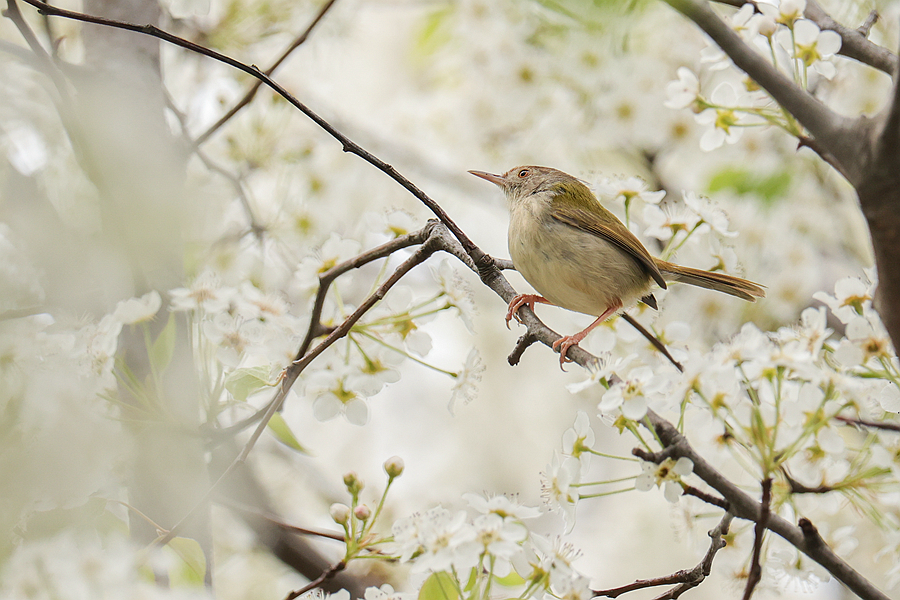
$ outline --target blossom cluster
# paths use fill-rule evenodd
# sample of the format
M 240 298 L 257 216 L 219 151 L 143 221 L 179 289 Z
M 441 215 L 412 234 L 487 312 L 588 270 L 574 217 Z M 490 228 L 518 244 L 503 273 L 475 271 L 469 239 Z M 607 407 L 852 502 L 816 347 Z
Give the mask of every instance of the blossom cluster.
M 823 31 L 813 21 L 803 18 L 806 0 L 782 0 L 777 4 L 762 2 L 745 4 L 729 18 L 729 24 L 741 37 L 748 46 L 771 60 L 774 66 L 791 76 L 796 83 L 806 89 L 815 88 L 818 76 L 830 81 L 837 71 L 833 59 L 841 46 L 841 39 L 838 33 L 828 30 Z M 688 108 L 694 112 L 697 123 L 707 127 L 700 140 L 700 148 L 705 151 L 715 150 L 724 143 L 733 144 L 740 140 L 745 128 L 769 124 L 776 125 L 795 136 L 802 132 L 792 118 L 781 112 L 755 82 L 745 79 L 741 90 L 731 81 L 722 81 L 706 96 L 697 75 L 685 66 L 677 70 L 678 79 L 668 84 L 666 106 L 675 109 Z M 700 55 L 711 71 L 727 69 L 732 63 L 717 46 L 711 45 Z

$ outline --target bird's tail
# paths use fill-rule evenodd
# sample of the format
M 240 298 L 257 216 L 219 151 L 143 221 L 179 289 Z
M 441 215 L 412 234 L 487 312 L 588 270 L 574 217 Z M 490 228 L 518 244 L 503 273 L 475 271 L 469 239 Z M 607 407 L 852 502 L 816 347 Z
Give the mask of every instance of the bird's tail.
M 701 270 L 677 265 L 659 260 L 657 264 L 665 279 L 669 281 L 684 283 L 725 293 L 752 302 L 759 298 L 765 297 L 766 293 L 763 286 L 747 280 L 722 273 Z

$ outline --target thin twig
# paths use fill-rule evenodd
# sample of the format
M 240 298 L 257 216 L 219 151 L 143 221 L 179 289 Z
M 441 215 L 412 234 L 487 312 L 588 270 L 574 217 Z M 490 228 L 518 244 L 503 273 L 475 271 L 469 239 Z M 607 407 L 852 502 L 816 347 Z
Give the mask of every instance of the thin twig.
M 253 85 L 248 89 L 244 96 L 215 123 L 195 139 L 194 145 L 199 146 L 206 142 L 213 134 L 233 117 L 244 107 L 252 101 L 262 84 L 261 80 L 257 79 Z M 306 41 L 316 26 L 337 0 L 328 0 L 322 7 L 304 31 L 296 38 L 288 46 L 270 67 L 262 72 L 270 77 L 278 67 L 287 59 L 290 54 Z
M 754 542 L 752 554 L 751 564 L 745 589 L 743 596 L 743 600 L 750 600 L 756 586 L 761 579 L 762 573 L 761 561 L 760 561 L 766 528 L 770 512 L 771 490 L 772 479 L 768 477 L 762 481 L 762 488 L 760 508 L 760 516 L 756 523 L 754 530 Z
M 664 585 L 679 584 L 658 598 L 675 599 L 686 591 L 700 585 L 710 573 L 713 560 L 717 552 L 726 546 L 725 536 L 728 532 L 733 515 L 726 511 L 717 525 L 707 533 L 711 539 L 710 545 L 703 559 L 694 568 L 687 570 L 681 570 L 669 575 L 661 577 L 636 581 L 628 585 L 610 589 L 594 591 L 594 596 L 601 596 L 615 598 L 625 593 L 640 589 Z
M 721 498 L 702 491 L 693 486 L 685 485 L 683 488 L 684 495 L 689 495 L 697 498 L 705 502 L 719 507 L 728 510 L 729 506 L 728 502 Z
M 227 498 L 216 498 L 216 503 L 220 504 L 230 509 L 243 514 L 255 516 L 262 518 L 272 523 L 285 530 L 300 534 L 307 535 L 344 542 L 345 538 L 344 534 L 340 533 L 318 530 L 301 527 L 287 523 L 279 516 L 247 505 Z
M 877 10 L 873 9 L 870 12 L 864 22 L 856 30 L 859 34 L 866 38 L 867 38 L 871 30 L 875 23 L 879 20 L 880 16 Z
M 666 357 L 680 372 L 684 371 L 683 365 L 672 356 L 663 342 L 656 336 L 648 330 L 640 323 L 630 315 L 622 312 L 621 317 L 639 332 L 644 337 L 650 342 L 652 346 Z
M 325 581 L 333 577 L 346 568 L 346 564 L 343 560 L 333 565 L 314 580 L 310 581 L 307 585 L 297 590 L 290 592 L 285 598 L 285 600 L 293 600 L 309 591 L 314 589 L 320 585 Z
M 873 421 L 854 418 L 838 415 L 833 418 L 835 419 L 850 424 L 862 427 L 891 431 L 900 432 L 900 424 L 887 422 Z

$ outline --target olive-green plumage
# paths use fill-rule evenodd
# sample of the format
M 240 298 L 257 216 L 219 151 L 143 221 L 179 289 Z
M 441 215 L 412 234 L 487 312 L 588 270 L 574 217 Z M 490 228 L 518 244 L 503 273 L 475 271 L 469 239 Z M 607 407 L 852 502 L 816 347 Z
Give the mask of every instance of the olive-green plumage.
M 507 197 L 510 214 L 508 237 L 509 250 L 514 266 L 542 296 L 520 295 L 510 305 L 509 320 L 522 304 L 551 303 L 573 311 L 598 316 L 597 320 L 584 331 L 559 341 L 562 362 L 568 347 L 577 343 L 594 327 L 617 311 L 631 306 L 643 298 L 648 304 L 655 303 L 650 294 L 654 283 L 665 289 L 668 281 L 676 281 L 722 292 L 750 301 L 766 296 L 764 289 L 755 283 L 729 275 L 684 267 L 653 257 L 634 234 L 614 215 L 604 207 L 583 182 L 556 169 L 536 166 L 520 166 L 500 176 L 475 170 L 469 172 L 501 187 Z

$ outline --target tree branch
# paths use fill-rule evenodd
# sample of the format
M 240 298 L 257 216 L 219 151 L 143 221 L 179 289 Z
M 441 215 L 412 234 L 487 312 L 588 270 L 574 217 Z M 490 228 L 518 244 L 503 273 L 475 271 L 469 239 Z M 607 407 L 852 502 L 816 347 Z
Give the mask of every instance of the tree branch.
M 610 589 L 594 591 L 594 596 L 603 596 L 611 598 L 615 598 L 625 593 L 640 589 L 664 585 L 679 584 L 658 598 L 657 600 L 678 598 L 681 594 L 701 584 L 710 573 L 715 554 L 727 545 L 724 537 L 728 532 L 733 515 L 726 511 L 717 526 L 708 532 L 711 542 L 709 547 L 703 559 L 694 568 L 687 570 L 681 570 L 667 576 L 643 580 L 638 580 L 628 585 Z
M 745 589 L 743 596 L 743 600 L 750 600 L 754 590 L 761 578 L 762 574 L 761 562 L 760 561 L 765 533 L 770 513 L 771 489 L 772 479 L 768 476 L 761 484 L 762 491 L 760 509 L 760 517 L 755 526 L 754 542 L 751 561 L 751 565 Z

